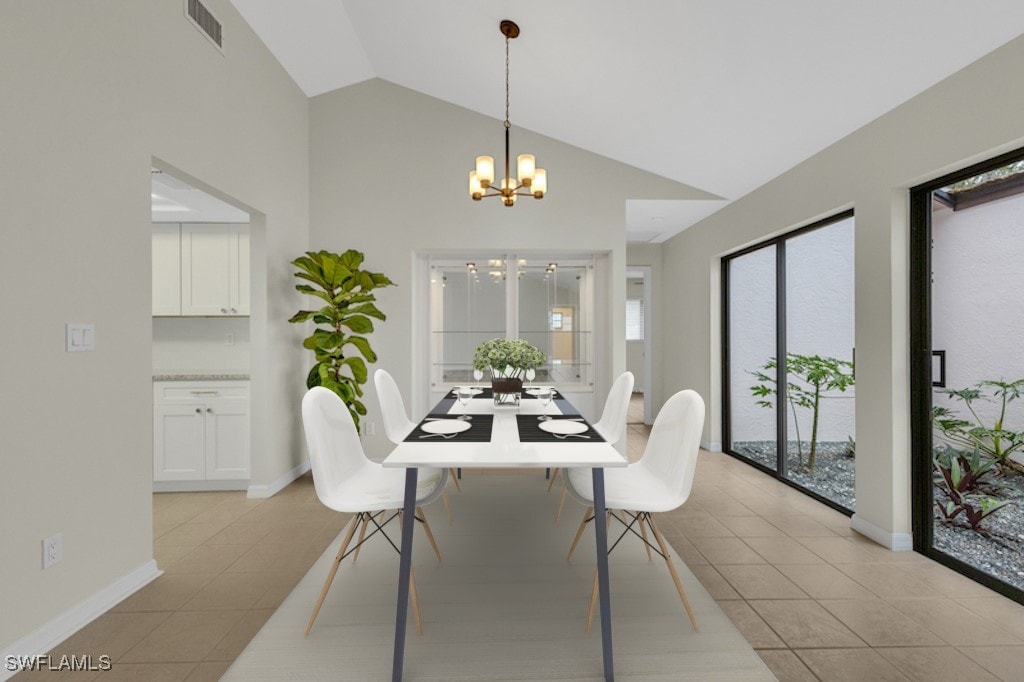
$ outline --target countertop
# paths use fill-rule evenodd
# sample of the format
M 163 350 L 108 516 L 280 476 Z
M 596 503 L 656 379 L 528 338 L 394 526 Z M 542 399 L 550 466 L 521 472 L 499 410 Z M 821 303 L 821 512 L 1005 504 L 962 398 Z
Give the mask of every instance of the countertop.
M 250 380 L 249 373 L 208 371 L 202 370 L 181 370 L 177 371 L 163 370 L 153 372 L 153 381 L 241 381 Z

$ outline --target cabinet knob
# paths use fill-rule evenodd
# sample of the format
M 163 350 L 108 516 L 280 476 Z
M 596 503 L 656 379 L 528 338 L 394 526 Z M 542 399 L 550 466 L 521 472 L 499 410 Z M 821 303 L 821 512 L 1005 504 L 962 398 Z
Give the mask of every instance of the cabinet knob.
M 206 409 L 207 413 L 213 413 L 213 409 L 212 408 L 208 408 Z
M 202 412 L 201 408 L 197 408 L 199 407 L 195 408 L 195 412 L 198 414 Z
M 221 310 L 222 314 L 226 314 L 228 312 L 226 308 L 221 308 Z
M 231 313 L 237 313 L 237 309 L 235 308 L 231 308 Z

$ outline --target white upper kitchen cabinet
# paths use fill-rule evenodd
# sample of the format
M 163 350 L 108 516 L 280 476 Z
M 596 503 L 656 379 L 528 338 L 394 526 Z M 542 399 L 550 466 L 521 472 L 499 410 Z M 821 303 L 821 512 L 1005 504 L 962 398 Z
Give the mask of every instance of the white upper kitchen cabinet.
M 249 238 L 247 225 L 211 224 L 181 224 L 181 252 L 180 267 L 181 289 L 181 315 L 208 316 L 245 316 L 249 314 Z
M 154 223 L 152 227 L 152 276 L 153 316 L 181 316 L 181 241 L 180 225 L 176 223 Z

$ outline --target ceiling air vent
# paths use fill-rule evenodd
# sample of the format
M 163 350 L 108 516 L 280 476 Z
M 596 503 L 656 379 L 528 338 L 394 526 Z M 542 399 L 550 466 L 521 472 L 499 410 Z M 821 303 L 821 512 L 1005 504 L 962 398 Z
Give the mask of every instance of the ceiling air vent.
M 198 0 L 185 0 L 185 12 L 187 17 L 193 25 L 197 28 L 223 53 L 222 32 L 222 25 L 220 21 L 216 19 L 203 3 Z

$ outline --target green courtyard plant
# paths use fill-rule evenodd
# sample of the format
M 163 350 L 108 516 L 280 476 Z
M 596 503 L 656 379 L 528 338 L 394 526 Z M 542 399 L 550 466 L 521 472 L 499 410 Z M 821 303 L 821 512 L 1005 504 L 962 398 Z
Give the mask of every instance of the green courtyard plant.
M 290 318 L 290 323 L 303 323 L 311 320 L 318 326 L 303 342 L 303 347 L 314 351 L 316 362 L 309 371 L 306 382 L 308 388 L 323 386 L 333 391 L 344 401 L 358 429 L 361 415 L 368 413 L 360 399 L 364 393 L 362 386 L 368 379 L 367 362 L 376 362 L 377 357 L 366 336 L 374 331 L 373 318 L 384 321 L 387 316 L 376 307 L 374 289 L 395 285 L 386 275 L 361 269 L 365 254 L 355 250 L 348 250 L 341 254 L 322 251 L 308 252 L 291 262 L 299 269 L 294 276 L 309 282 L 296 285 L 298 291 L 317 298 L 322 305 L 314 310 L 301 310 Z
M 788 353 L 786 357 L 787 385 L 787 401 L 793 413 L 800 467 L 804 466 L 803 446 L 799 431 L 798 408 L 811 411 L 812 422 L 808 456 L 806 466 L 809 471 L 814 469 L 817 450 L 819 418 L 822 398 L 834 397 L 827 392 L 835 391 L 844 392 L 855 383 L 853 363 L 831 357 Z M 760 382 L 750 388 L 760 407 L 775 408 L 775 401 L 770 398 L 778 395 L 777 372 L 777 358 L 771 357 L 758 371 L 749 372 Z
M 942 439 L 955 448 L 961 448 L 969 452 L 976 449 L 989 458 L 999 467 L 1008 466 L 1010 455 L 1024 448 L 1024 431 L 1016 431 L 1006 427 L 1007 409 L 1024 393 L 1024 379 L 1010 381 L 1000 380 L 982 380 L 970 387 L 961 389 L 938 389 L 940 393 L 948 395 L 955 401 L 962 403 L 969 416 L 965 418 L 946 406 L 934 406 L 932 410 L 932 423 Z M 978 403 L 992 403 L 1000 405 L 997 416 L 988 423 L 980 416 L 976 408 Z

